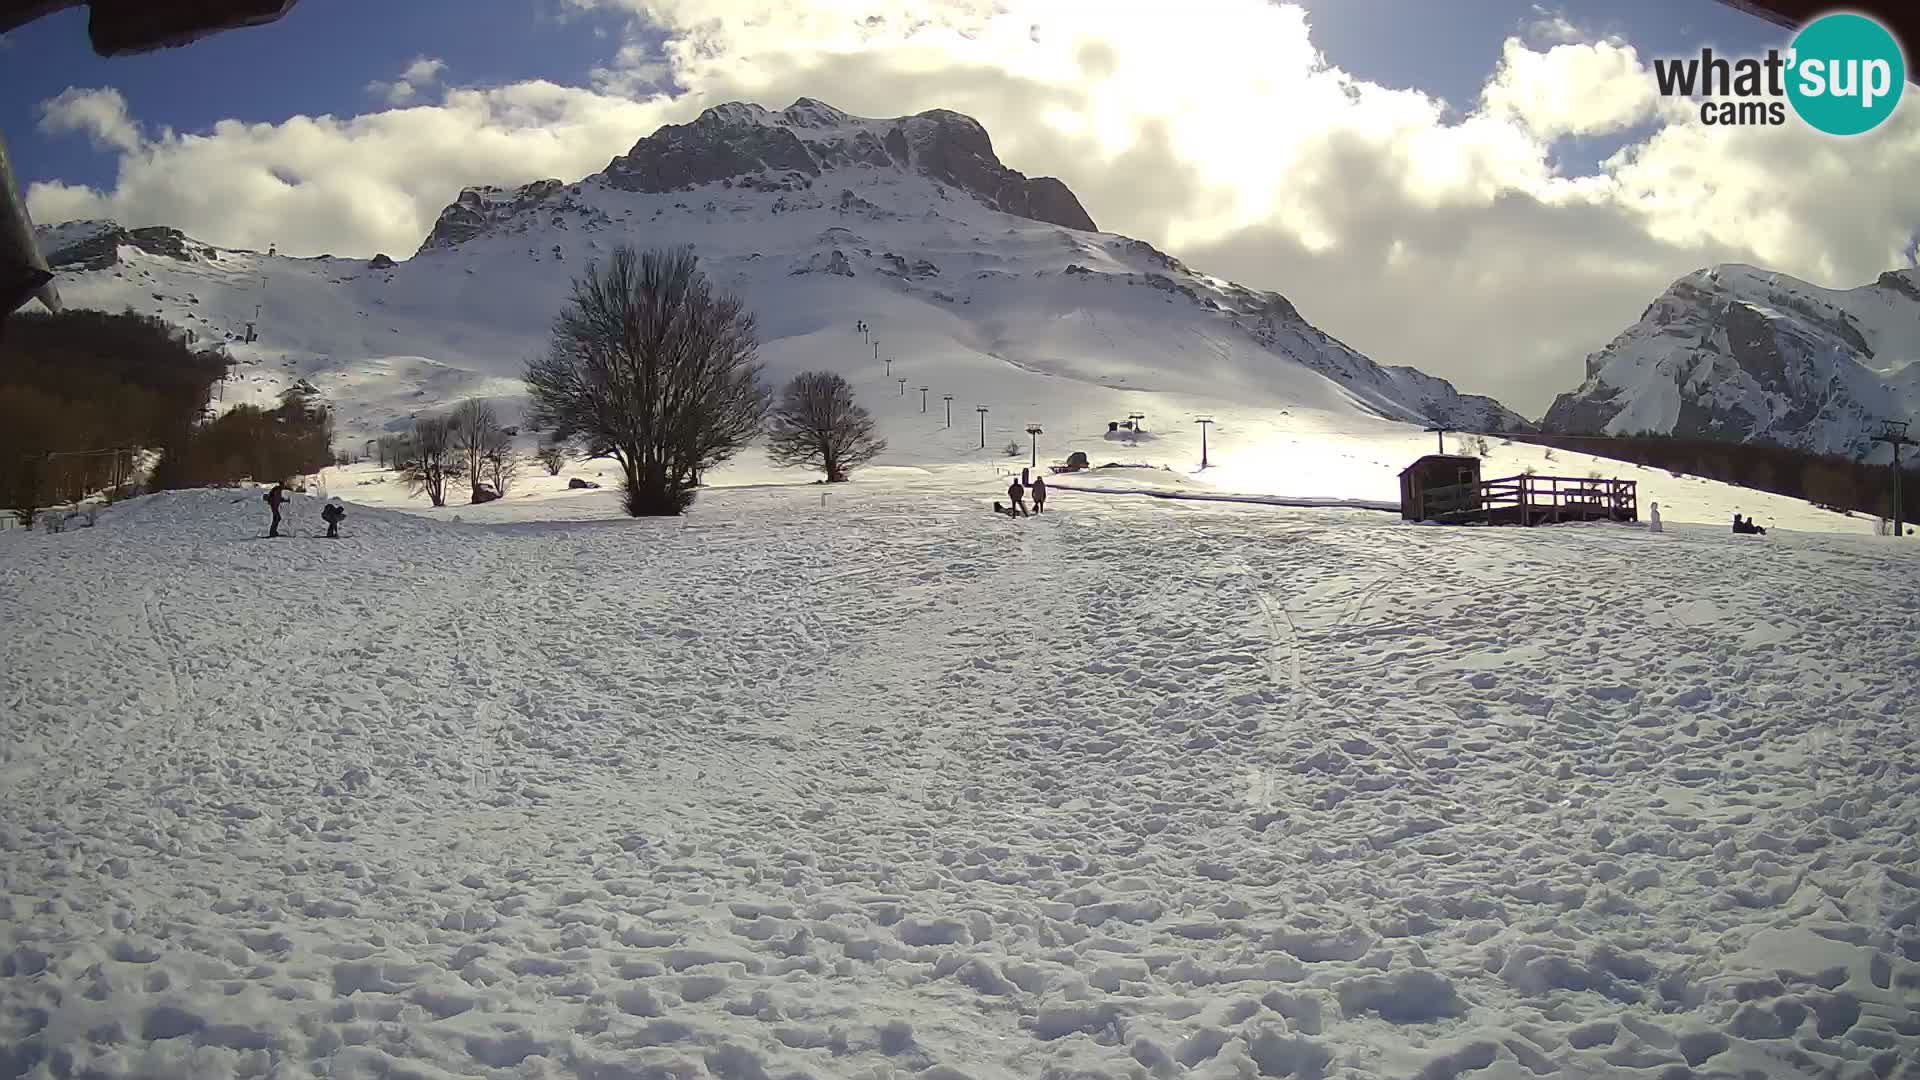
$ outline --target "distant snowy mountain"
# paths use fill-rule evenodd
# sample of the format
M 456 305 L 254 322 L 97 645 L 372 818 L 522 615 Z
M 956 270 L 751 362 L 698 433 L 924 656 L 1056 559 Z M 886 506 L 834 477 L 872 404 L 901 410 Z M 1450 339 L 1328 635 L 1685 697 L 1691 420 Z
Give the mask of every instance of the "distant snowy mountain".
M 298 377 L 309 379 L 338 404 L 342 434 L 368 436 L 469 392 L 514 397 L 524 361 L 537 351 L 575 276 L 618 244 L 693 244 L 710 276 L 744 296 L 760 321 L 764 356 L 774 379 L 811 366 L 842 370 L 873 395 L 954 394 L 964 409 L 989 404 L 995 429 L 1045 421 L 1072 437 L 1104 433 L 1106 420 L 1140 410 L 1157 417 L 1245 407 L 1315 417 L 1321 429 L 1388 420 L 1487 430 L 1530 426 L 1511 410 L 1408 367 L 1382 367 L 1312 325 L 1285 298 L 1199 273 L 1143 242 L 1100 232 L 1070 190 L 1053 178 L 1029 178 L 1001 164 L 979 123 L 944 109 L 887 121 L 856 117 L 804 98 L 779 113 L 740 102 L 710 109 L 690 124 L 664 127 L 585 180 L 462 190 L 410 259 L 295 258 L 213 248 L 166 228 L 127 229 L 99 221 L 42 228 L 41 243 L 71 304 L 157 313 L 229 346 L 243 366 L 233 400 L 263 399 Z M 900 455 L 925 435 L 917 415 L 881 418 Z M 927 447 L 924 455 L 947 455 L 964 444 L 957 433 Z M 851 331 L 857 319 L 874 326 L 880 348 Z
M 1587 378 L 1580 388 L 1557 398 L 1541 424 L 1548 431 L 1585 434 L 1651 433 L 1773 443 L 1820 452 L 1857 455 L 1873 450 L 1871 436 L 1883 419 L 1913 419 L 1920 410 L 1920 287 L 1920 269 L 1884 273 L 1872 286 L 1832 291 L 1777 273 L 1733 263 L 1694 272 L 1674 283 L 1632 326 L 1587 360 Z

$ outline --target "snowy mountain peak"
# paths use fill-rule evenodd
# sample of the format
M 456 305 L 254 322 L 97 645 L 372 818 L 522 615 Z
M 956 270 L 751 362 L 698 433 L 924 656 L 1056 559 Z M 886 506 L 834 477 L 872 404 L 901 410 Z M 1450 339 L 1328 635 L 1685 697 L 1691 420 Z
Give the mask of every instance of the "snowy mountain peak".
M 1871 436 L 1881 420 L 1913 417 L 1920 406 L 1920 367 L 1911 363 L 1920 353 L 1920 274 L 1912 270 L 1884 272 L 1874 284 L 1846 290 L 1824 289 L 1783 273 L 1731 262 L 1697 270 L 1678 279 L 1646 309 L 1640 320 L 1587 359 L 1584 385 L 1558 397 L 1542 422 L 1546 430 L 1582 434 L 1655 434 L 1767 442 L 1819 452 L 1862 455 L 1872 450 Z
M 780 114 L 783 120 L 791 126 L 803 128 L 832 128 L 848 126 L 854 120 L 850 115 L 830 105 L 812 98 L 801 97 Z
M 927 176 L 962 190 L 986 206 L 1012 215 L 1092 232 L 1097 226 L 1068 188 L 1054 177 L 1031 178 L 999 162 L 985 128 L 976 120 L 949 110 L 933 110 L 898 119 L 860 119 L 816 99 L 802 98 L 777 114 L 752 103 L 733 102 L 709 108 L 687 125 L 668 125 L 638 141 L 627 154 L 614 158 L 599 178 L 611 187 L 628 192 L 660 194 L 743 180 L 803 188 L 831 171 L 886 170 Z

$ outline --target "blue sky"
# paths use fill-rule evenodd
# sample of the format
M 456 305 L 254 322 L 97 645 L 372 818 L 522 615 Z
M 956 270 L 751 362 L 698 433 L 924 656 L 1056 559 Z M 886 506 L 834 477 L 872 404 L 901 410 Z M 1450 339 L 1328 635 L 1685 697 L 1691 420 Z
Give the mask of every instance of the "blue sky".
M 0 95 L 0 134 L 5 136 L 22 184 L 53 178 L 98 186 L 113 180 L 115 156 L 92 148 L 84 134 L 42 135 L 37 129 L 40 103 L 71 87 L 113 86 L 126 96 L 132 113 L 149 130 L 164 126 L 186 133 L 205 130 L 220 119 L 276 123 L 296 114 L 348 116 L 384 107 L 368 84 L 394 78 L 419 55 L 447 61 L 446 81 L 456 85 L 494 85 L 538 78 L 578 86 L 614 53 L 619 22 L 594 13 L 564 12 L 557 0 L 302 0 L 280 22 L 207 37 L 185 48 L 107 59 L 94 55 L 87 41 L 85 9 L 77 7 L 42 19 L 7 35 L 0 56 L 6 92 Z
M 6 137 L 21 184 L 54 179 L 100 187 L 113 181 L 117 157 L 94 147 L 80 132 L 47 136 L 38 130 L 39 104 L 69 87 L 117 87 L 144 128 L 202 132 L 221 119 L 276 123 L 296 114 L 349 116 L 383 107 L 367 84 L 392 78 L 422 54 L 446 61 L 447 83 L 481 87 L 537 78 L 584 86 L 593 68 L 608 63 L 619 44 L 625 21 L 566 8 L 557 0 L 303 0 L 279 23 L 210 37 L 187 48 L 108 60 L 95 56 L 87 44 L 84 9 L 75 8 L 40 20 L 4 38 L 5 93 L 0 95 L 0 134 Z M 1305 0 L 1316 42 L 1331 63 L 1372 82 L 1427 91 L 1458 109 L 1470 108 L 1510 34 L 1541 19 L 1541 8 L 1529 0 Z M 1708 43 L 1723 51 L 1750 53 L 1782 41 L 1786 32 L 1711 0 L 1586 0 L 1550 7 L 1585 31 L 1619 35 L 1646 56 L 1685 55 Z M 1584 173 L 1638 132 L 1596 140 L 1567 139 L 1556 149 L 1564 170 Z

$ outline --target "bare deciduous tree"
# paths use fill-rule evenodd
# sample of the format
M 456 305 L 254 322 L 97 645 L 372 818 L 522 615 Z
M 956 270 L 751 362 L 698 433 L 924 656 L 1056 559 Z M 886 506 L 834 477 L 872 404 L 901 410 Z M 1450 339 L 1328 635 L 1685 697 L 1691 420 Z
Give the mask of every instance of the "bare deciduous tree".
M 875 436 L 875 424 L 868 412 L 854 401 L 852 388 L 842 376 L 829 372 L 801 372 L 786 385 L 772 415 L 769 456 L 777 465 L 806 467 L 823 471 L 829 483 L 846 481 L 849 470 L 867 463 L 886 449 L 886 443 Z
M 549 476 L 558 476 L 568 459 L 568 454 L 566 449 L 563 445 L 555 443 L 546 443 L 541 446 L 535 455 L 538 460 L 546 469 Z
M 377 443 L 381 465 L 397 471 L 404 471 L 405 463 L 413 457 L 411 434 L 382 436 Z
M 485 459 L 500 427 L 497 414 L 490 402 L 479 398 L 468 398 L 456 406 L 449 420 L 451 445 L 463 458 L 470 487 L 477 496 L 482 482 Z
M 512 436 L 502 429 L 496 429 L 486 438 L 481 461 L 484 478 L 492 484 L 494 492 L 503 498 L 519 474 L 521 463 L 513 445 Z
M 442 417 L 421 417 L 416 419 L 408 450 L 410 455 L 401 467 L 412 494 L 426 494 L 434 507 L 445 506 L 445 484 L 448 476 L 456 467 L 449 420 Z
M 532 402 L 529 422 L 552 431 L 556 441 L 580 438 L 589 457 L 611 457 L 623 468 L 624 507 L 632 516 L 680 514 L 691 504 L 699 475 L 733 456 L 760 432 L 769 398 L 760 380 L 754 320 L 737 297 L 716 291 L 699 269 L 691 248 L 651 250 L 643 254 L 621 245 L 602 268 L 595 264 L 573 283 L 572 298 L 554 322 L 548 353 L 528 363 L 526 378 Z

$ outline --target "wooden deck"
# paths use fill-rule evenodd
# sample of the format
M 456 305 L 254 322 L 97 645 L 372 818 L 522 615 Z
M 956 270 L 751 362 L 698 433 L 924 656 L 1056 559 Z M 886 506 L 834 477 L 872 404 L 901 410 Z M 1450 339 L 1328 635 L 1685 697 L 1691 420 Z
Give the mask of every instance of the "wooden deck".
M 1485 480 L 1475 484 L 1426 491 L 1427 519 L 1446 523 L 1532 526 L 1568 522 L 1595 521 L 1638 522 L 1636 481 L 1527 475 Z

